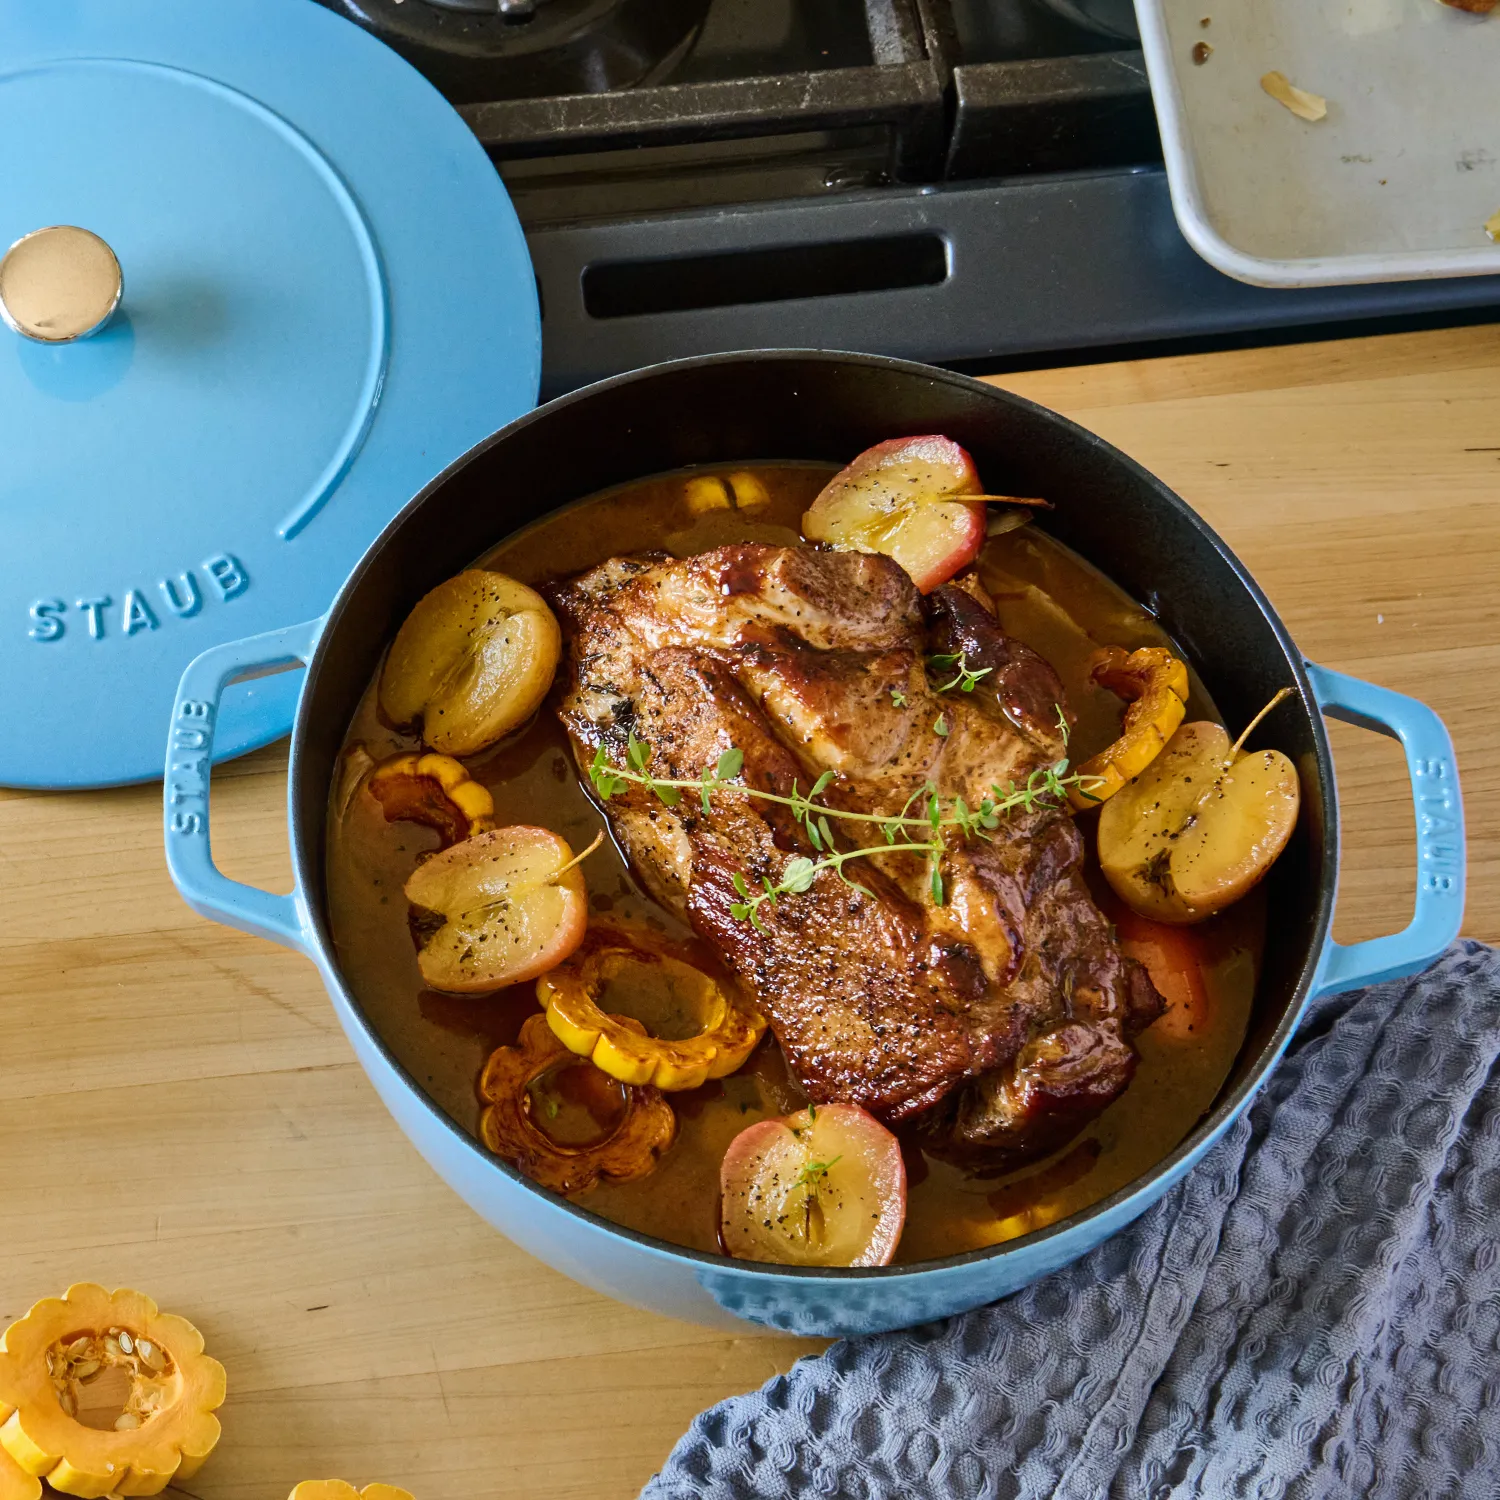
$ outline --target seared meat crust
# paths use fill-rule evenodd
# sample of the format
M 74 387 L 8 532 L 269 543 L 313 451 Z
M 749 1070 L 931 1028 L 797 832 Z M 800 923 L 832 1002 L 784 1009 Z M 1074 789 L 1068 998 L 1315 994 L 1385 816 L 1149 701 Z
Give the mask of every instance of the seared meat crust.
M 926 1145 L 961 1159 L 995 1163 L 1050 1147 L 1123 1090 L 1136 1062 L 1128 1038 L 1155 1015 L 1160 1003 L 1142 970 L 1120 954 L 1078 874 L 1083 844 L 1069 816 L 1053 807 L 1014 813 L 986 841 L 948 832 L 942 870 L 949 900 L 934 905 L 924 856 L 883 852 L 847 865 L 848 882 L 825 870 L 807 891 L 760 905 L 761 930 L 731 915 L 737 874 L 755 889 L 778 881 L 792 856 L 818 857 L 788 809 L 756 799 L 717 793 L 707 814 L 691 793 L 673 808 L 634 786 L 606 805 L 612 829 L 650 893 L 709 940 L 765 1011 L 795 1073 L 814 1101 L 856 1102 L 889 1122 L 919 1120 Z M 949 586 L 923 601 L 899 566 L 880 556 L 745 544 L 678 561 L 655 557 L 614 559 L 551 592 L 568 637 L 569 665 L 560 712 L 583 768 L 601 745 L 610 764 L 625 765 L 630 734 L 652 746 L 651 773 L 663 778 L 698 778 L 731 746 L 744 752 L 743 784 L 785 796 L 833 770 L 824 800 L 845 810 L 893 816 L 930 780 L 944 801 L 960 795 L 970 805 L 1060 758 L 1062 688 L 1047 662 L 1003 633 L 977 594 Z M 991 668 L 974 693 L 934 691 L 953 674 L 925 664 L 932 652 L 963 652 L 969 669 Z M 885 845 L 877 824 L 837 820 L 839 847 Z

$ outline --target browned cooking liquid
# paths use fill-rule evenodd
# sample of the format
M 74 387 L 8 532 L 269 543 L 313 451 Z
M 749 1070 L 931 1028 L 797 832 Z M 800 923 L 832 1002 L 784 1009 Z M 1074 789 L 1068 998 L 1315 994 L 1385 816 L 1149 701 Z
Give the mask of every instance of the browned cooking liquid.
M 1137 1042 L 1142 1062 L 1130 1089 L 1075 1140 L 1047 1159 L 1005 1176 L 976 1177 L 908 1148 L 909 1205 L 898 1261 L 937 1258 L 1013 1238 L 1091 1204 L 1142 1174 L 1173 1149 L 1211 1105 L 1245 1034 L 1263 937 L 1264 905 L 1255 897 L 1192 931 L 1208 992 L 1207 1022 L 1186 1039 L 1152 1027 Z M 437 835 L 413 824 L 387 824 L 370 797 L 352 795 L 361 746 L 376 759 L 419 744 L 379 723 L 372 681 L 346 735 L 345 767 L 331 798 L 328 882 L 333 931 L 340 967 L 364 1009 L 403 1064 L 446 1112 L 466 1129 L 477 1130 L 476 1079 L 490 1050 L 513 1041 L 523 1020 L 538 1009 L 531 984 L 487 996 L 447 996 L 425 989 L 418 973 L 402 888 L 421 854 L 437 846 Z M 660 476 L 580 501 L 507 538 L 481 562 L 532 585 L 581 571 L 611 556 L 654 548 L 685 556 L 736 540 L 798 544 L 800 515 L 834 469 L 816 464 L 767 464 Z M 1079 720 L 1070 747 L 1078 762 L 1119 734 L 1121 702 L 1088 680 L 1088 657 L 1101 645 L 1171 645 L 1153 619 L 1080 558 L 1028 526 L 990 540 L 979 566 L 1007 631 L 1042 652 L 1057 668 Z M 740 1072 L 696 1090 L 669 1095 L 679 1120 L 679 1139 L 650 1176 L 628 1183 L 600 1184 L 575 1199 L 613 1221 L 698 1250 L 715 1252 L 719 1162 L 733 1137 L 748 1124 L 801 1107 L 806 1100 L 769 1035 Z M 602 818 L 579 784 L 564 733 L 546 708 L 527 727 L 467 765 L 494 796 L 497 824 L 544 824 L 581 850 L 598 831 Z M 626 927 L 643 923 L 681 946 L 682 955 L 728 982 L 704 944 L 644 894 L 610 842 L 584 862 L 594 919 Z M 563 1072 L 543 1085 L 556 1097 L 557 1128 L 578 1141 L 609 1125 L 616 1099 Z M 1189 718 L 1219 718 L 1195 677 Z M 631 1010 L 654 1031 L 648 997 L 634 997 Z

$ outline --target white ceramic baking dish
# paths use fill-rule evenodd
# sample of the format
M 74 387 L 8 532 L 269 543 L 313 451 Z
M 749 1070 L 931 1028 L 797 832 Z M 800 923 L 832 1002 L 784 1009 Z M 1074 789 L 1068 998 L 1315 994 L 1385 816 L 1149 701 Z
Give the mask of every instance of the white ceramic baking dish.
M 1500 211 L 1500 11 L 1480 17 L 1432 0 L 1136 0 L 1137 17 L 1157 111 L 1175 214 L 1186 239 L 1214 267 L 1247 283 L 1284 287 L 1500 273 L 1500 247 L 1486 232 L 1485 223 Z M 1264 93 L 1259 80 L 1271 70 L 1327 100 L 1327 118 L 1309 123 Z M 1200 42 L 1212 49 L 1203 63 L 1194 60 Z

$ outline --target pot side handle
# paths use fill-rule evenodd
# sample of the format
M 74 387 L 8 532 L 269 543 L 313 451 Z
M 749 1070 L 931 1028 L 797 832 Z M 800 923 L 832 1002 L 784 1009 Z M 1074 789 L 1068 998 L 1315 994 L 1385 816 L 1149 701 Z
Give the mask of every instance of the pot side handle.
M 306 665 L 324 622 L 322 618 L 211 648 L 190 663 L 180 681 L 170 723 L 164 778 L 164 828 L 166 860 L 174 883 L 189 906 L 201 915 L 305 953 L 310 951 L 310 940 L 297 893 L 277 895 L 225 877 L 214 864 L 211 851 L 209 789 L 215 735 L 223 691 L 232 684 Z
M 1463 811 L 1452 740 L 1440 718 L 1421 701 L 1308 662 L 1306 668 L 1319 708 L 1327 716 L 1398 739 L 1405 752 L 1415 806 L 1417 857 L 1417 891 L 1413 919 L 1402 932 L 1346 946 L 1328 940 L 1313 992 L 1328 994 L 1416 973 L 1436 959 L 1458 935 L 1464 914 L 1466 875 Z

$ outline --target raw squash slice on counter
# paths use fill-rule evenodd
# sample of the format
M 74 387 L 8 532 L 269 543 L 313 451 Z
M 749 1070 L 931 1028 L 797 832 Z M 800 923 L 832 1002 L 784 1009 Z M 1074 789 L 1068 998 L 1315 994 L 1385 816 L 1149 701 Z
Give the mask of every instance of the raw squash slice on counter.
M 0 1337 L 0 1450 L 26 1475 L 42 1478 L 54 1489 L 79 1497 L 150 1495 L 194 1474 L 219 1440 L 220 1426 L 214 1413 L 226 1397 L 224 1367 L 205 1354 L 202 1336 L 186 1319 L 160 1312 L 153 1300 L 127 1288 L 111 1293 L 92 1283 L 71 1286 L 63 1297 L 43 1299 Z M 0 1470 L 0 1497 L 9 1498 Z
M 309 1480 L 300 1482 L 292 1491 L 288 1500 L 415 1500 L 407 1490 L 380 1483 L 372 1483 L 361 1490 L 342 1480 Z
M 41 1482 L 21 1468 L 0 1448 L 0 1500 L 39 1500 L 42 1492 Z

